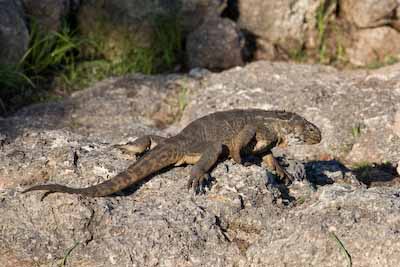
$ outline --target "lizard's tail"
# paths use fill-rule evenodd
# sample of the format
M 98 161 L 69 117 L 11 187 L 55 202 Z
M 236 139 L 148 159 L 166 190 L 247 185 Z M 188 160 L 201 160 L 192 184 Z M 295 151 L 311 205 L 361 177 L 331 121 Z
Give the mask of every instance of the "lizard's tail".
M 120 191 L 142 180 L 149 175 L 175 163 L 179 160 L 179 156 L 175 149 L 171 149 L 169 146 L 161 145 L 163 146 L 158 146 L 151 150 L 133 164 L 125 171 L 121 172 L 111 179 L 96 185 L 85 188 L 73 188 L 57 184 L 38 185 L 29 188 L 21 193 L 37 190 L 48 190 L 47 194 L 56 192 L 60 192 L 74 194 L 80 194 L 85 196 L 94 197 L 106 196 Z

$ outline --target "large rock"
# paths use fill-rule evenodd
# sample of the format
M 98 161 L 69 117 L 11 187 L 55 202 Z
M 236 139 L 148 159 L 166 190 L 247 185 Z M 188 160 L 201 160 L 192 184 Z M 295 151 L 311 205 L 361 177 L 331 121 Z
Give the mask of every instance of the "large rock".
M 248 108 L 253 107 L 268 109 L 283 109 L 298 112 L 320 127 L 323 135 L 323 140 L 320 145 L 302 149 L 293 149 L 292 153 L 318 157 L 325 153 L 335 157 L 346 157 L 353 146 L 362 140 L 365 133 L 373 131 L 376 138 L 380 138 L 379 150 L 372 149 L 375 146 L 363 146 L 371 150 L 369 154 L 375 155 L 375 160 L 396 162 L 400 155 L 400 138 L 393 134 L 393 124 L 396 110 L 400 108 L 397 99 L 400 95 L 399 65 L 394 66 L 391 72 L 367 75 L 363 74 L 338 72 L 334 69 L 329 67 L 301 65 L 293 65 L 288 68 L 286 63 L 277 63 L 257 62 L 248 65 L 244 68 L 237 68 L 218 74 L 213 74 L 205 77 L 203 81 L 204 88 L 192 96 L 193 101 L 189 103 L 181 121 L 182 126 L 201 116 L 214 111 L 238 107 Z
M 131 55 L 135 50 L 135 48 L 150 48 L 154 45 L 164 45 L 162 44 L 154 44 L 156 31 L 161 30 L 157 27 L 173 27 L 174 25 L 166 25 L 167 21 L 174 24 L 177 18 L 180 5 L 179 0 L 163 1 L 143 1 L 139 0 L 131 1 L 113 1 L 107 0 L 103 1 L 85 0 L 81 2 L 78 15 L 78 26 L 83 36 L 87 37 L 96 42 L 98 51 L 107 59 L 114 61 L 119 61 Z
M 339 72 L 330 67 L 257 62 L 242 68 L 237 68 L 217 74 L 192 72 L 196 77 L 180 75 L 154 77 L 135 75 L 107 80 L 88 90 L 77 93 L 64 102 L 42 104 L 26 108 L 14 116 L 0 120 L 0 258 L 1 266 L 51 266 L 67 264 L 73 266 L 267 266 L 343 266 L 350 261 L 343 252 L 343 245 L 351 257 L 354 266 L 394 266 L 399 262 L 400 202 L 398 185 L 366 188 L 353 182 L 355 175 L 336 160 L 323 160 L 327 153 L 338 159 L 341 154 L 348 155 L 364 137 L 380 138 L 378 157 L 396 163 L 400 157 L 400 139 L 395 133 L 400 92 L 400 65 L 373 72 Z M 319 126 L 323 134 L 323 144 L 312 146 L 298 146 L 291 150 L 285 150 L 286 159 L 294 160 L 305 168 L 305 175 L 314 185 L 304 181 L 292 183 L 287 194 L 267 189 L 265 168 L 255 165 L 245 167 L 230 160 L 218 164 L 211 174 L 215 178 L 205 195 L 195 196 L 185 188 L 190 167 L 174 168 L 156 175 L 147 181 L 113 197 L 89 199 L 71 195 L 53 194 L 40 201 L 41 193 L 37 192 L 21 195 L 21 189 L 35 183 L 56 182 L 78 187 L 91 185 L 110 178 L 133 162 L 135 158 L 120 152 L 113 144 L 126 142 L 143 133 L 172 134 L 193 119 L 214 111 L 239 107 L 257 107 L 269 109 L 285 109 L 298 112 Z M 178 122 L 166 129 L 156 128 L 160 114 L 170 114 Z
M 395 19 L 394 15 L 399 4 L 397 0 L 365 0 L 361 1 L 355 0 L 340 0 L 340 11 L 343 16 L 344 17 L 355 25 L 360 28 L 369 28 L 387 25 L 388 24 Z
M 23 0 L 25 12 L 28 16 L 36 22 L 40 30 L 46 32 L 55 31 L 55 32 L 59 30 L 63 19 L 66 19 L 66 15 L 70 12 L 71 4 L 72 0 L 44 0 L 40 1 L 32 0 Z
M 25 23 L 23 10 L 21 4 L 20 0 L 0 0 L 0 64 L 17 64 L 21 60 L 27 49 L 29 41 L 29 33 L 27 27 Z
M 398 60 L 400 57 L 400 33 L 391 27 L 386 26 L 382 27 L 360 30 L 353 34 L 354 40 L 352 44 L 346 51 L 350 62 L 355 65 L 360 66 L 365 66 L 371 64 L 384 64 L 394 60 Z
M 207 19 L 211 17 L 220 16 L 222 12 L 227 5 L 228 0 L 181 0 L 181 11 L 180 11 L 182 22 L 183 29 L 186 34 L 190 33 L 198 27 Z
M 282 0 L 276 1 L 254 0 L 246 0 L 242 1 L 238 1 L 238 10 L 239 16 L 238 21 L 240 26 L 248 31 L 260 40 L 257 44 L 261 50 L 265 48 L 266 52 L 264 57 L 274 56 L 274 53 L 270 51 L 269 44 L 277 46 L 287 54 L 293 54 L 301 50 L 304 45 L 308 41 L 310 33 L 315 31 L 316 23 L 316 13 L 321 1 L 317 0 L 311 0 L 289 1 Z
M 237 25 L 232 21 L 228 19 L 223 19 L 219 17 L 213 17 L 208 19 L 200 26 L 187 36 L 186 49 L 187 64 L 189 68 L 199 67 L 214 70 L 221 70 L 230 68 L 235 66 L 239 66 L 244 64 L 242 57 L 242 50 L 244 46 L 244 39 Z

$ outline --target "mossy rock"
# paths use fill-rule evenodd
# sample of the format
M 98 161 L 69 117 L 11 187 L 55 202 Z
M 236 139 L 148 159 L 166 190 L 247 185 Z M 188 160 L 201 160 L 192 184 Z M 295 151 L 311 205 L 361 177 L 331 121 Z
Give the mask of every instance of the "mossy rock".
M 179 46 L 180 40 L 179 15 L 179 1 L 154 1 L 142 1 L 138 0 L 130 1 L 95 1 L 87 0 L 82 2 L 78 15 L 78 25 L 81 35 L 89 40 L 90 45 L 86 46 L 83 53 L 89 58 L 103 58 L 111 62 L 117 63 L 126 60 L 131 60 L 138 55 L 144 57 L 149 56 L 146 60 L 150 61 L 157 57 L 160 57 L 159 53 L 162 53 L 171 48 L 171 42 Z M 165 40 L 160 40 L 160 36 L 169 35 Z M 150 50 L 151 55 L 147 55 Z

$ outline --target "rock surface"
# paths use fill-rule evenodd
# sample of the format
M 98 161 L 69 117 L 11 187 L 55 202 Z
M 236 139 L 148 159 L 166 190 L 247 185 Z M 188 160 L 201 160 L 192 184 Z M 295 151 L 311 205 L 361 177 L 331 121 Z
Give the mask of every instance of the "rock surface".
M 399 4 L 397 0 L 366 0 L 362 1 L 352 0 L 340 0 L 340 11 L 343 16 L 348 20 L 360 28 L 369 28 L 382 26 L 386 25 L 396 18 L 392 15 L 394 15 Z
M 161 21 L 157 21 L 157 19 L 175 17 L 179 9 L 180 5 L 178 0 L 166 1 L 112 1 L 108 0 L 104 1 L 82 0 L 80 6 L 78 16 L 78 27 L 84 38 L 89 38 L 95 41 L 99 47 L 98 49 L 106 59 L 114 61 L 122 60 L 130 54 L 134 48 L 150 48 L 154 45 L 155 33 Z
M 204 23 L 187 36 L 186 50 L 187 60 L 187 64 L 189 68 L 205 68 L 213 70 L 222 70 L 237 66 L 240 66 L 244 64 L 242 57 L 242 50 L 244 46 L 244 39 L 237 25 L 229 19 L 224 19 L 216 16 L 207 19 Z
M 227 5 L 228 0 L 181 0 L 181 9 L 180 13 L 182 17 L 183 29 L 186 34 L 193 32 L 196 28 L 200 26 L 206 19 L 213 17 L 219 17 L 224 9 Z
M 245 1 L 238 1 L 238 11 L 239 15 L 238 22 L 241 28 L 245 29 L 253 34 L 258 39 L 257 44 L 259 48 L 268 51 L 258 56 L 261 57 L 264 55 L 264 59 L 273 59 L 267 56 L 275 56 L 268 48 L 270 44 L 277 46 L 287 54 L 294 53 L 302 49 L 305 43 L 308 42 L 309 31 L 314 31 L 315 24 L 316 11 L 321 2 L 317 0 L 283 1 L 247 0 Z
M 24 8 L 26 15 L 33 18 L 37 23 L 40 30 L 45 32 L 54 31 L 56 32 L 60 29 L 62 21 L 70 11 L 71 6 L 74 1 L 66 0 L 44 0 L 40 1 L 30 0 L 23 0 Z
M 400 96 L 400 65 L 391 66 L 383 71 L 340 72 L 330 67 L 258 62 L 216 74 L 203 71 L 189 75 L 149 76 L 135 75 L 107 80 L 62 102 L 30 106 L 13 117 L 0 119 L 0 261 L 3 266 L 55 266 L 62 263 L 68 266 L 255 266 L 341 266 L 349 264 L 338 239 L 350 255 L 354 266 L 394 266 L 400 261 L 400 190 L 398 185 L 367 188 L 356 181 L 354 173 L 333 158 L 348 157 L 358 149 L 357 145 L 372 136 L 382 142 L 375 146 L 369 144 L 361 145 L 377 151 L 379 159 L 397 163 L 400 157 L 400 137 L 394 133 Z M 289 150 L 275 150 L 276 155 L 285 155 L 284 159 L 297 164 L 309 181 L 298 181 L 288 187 L 288 192 L 278 192 L 266 185 L 268 174 L 262 166 L 243 167 L 228 160 L 217 165 L 211 174 L 214 179 L 205 195 L 195 196 L 185 188 L 190 167 L 174 168 L 156 175 L 143 183 L 112 197 L 88 199 L 73 195 L 53 194 L 40 201 L 41 193 L 20 194 L 21 189 L 36 183 L 55 182 L 77 187 L 92 185 L 111 177 L 136 160 L 115 148 L 115 144 L 126 142 L 143 133 L 172 134 L 197 117 L 220 109 L 255 107 L 296 111 L 318 125 L 323 130 L 323 143 L 315 146 L 298 146 Z M 175 120 L 167 129 L 160 129 Z
M 29 34 L 24 18 L 24 14 L 20 0 L 0 0 L 0 64 L 17 64 L 22 58 L 26 51 L 28 47 L 29 39 Z
M 356 31 L 353 36 L 355 42 L 346 50 L 351 63 L 357 66 L 363 66 L 376 63 L 387 63 L 391 60 L 398 60 L 400 57 L 400 33 L 394 29 L 386 26 L 387 27 L 381 27 Z

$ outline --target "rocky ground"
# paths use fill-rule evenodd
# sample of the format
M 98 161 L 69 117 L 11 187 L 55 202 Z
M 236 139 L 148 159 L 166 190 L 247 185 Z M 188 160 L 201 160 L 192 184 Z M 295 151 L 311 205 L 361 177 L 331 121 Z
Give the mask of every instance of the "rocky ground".
M 0 121 L 0 261 L 3 266 L 282 266 L 348 266 L 352 263 L 356 266 L 394 266 L 400 261 L 400 191 L 395 167 L 400 158 L 400 64 L 375 71 L 340 72 L 330 67 L 263 62 L 256 62 L 243 67 L 239 67 L 217 74 L 201 70 L 192 70 L 189 75 L 150 76 L 134 75 L 106 80 L 63 101 L 32 106 Z M 53 194 L 41 200 L 41 192 L 20 194 L 23 189 L 33 184 L 55 182 L 77 187 L 92 185 L 110 178 L 136 160 L 113 146 L 127 142 L 142 134 L 155 133 L 166 136 L 174 134 L 192 120 L 217 110 L 249 107 L 295 111 L 319 126 L 323 134 L 322 144 L 312 146 L 299 146 L 273 152 L 288 164 L 288 171 L 304 170 L 305 180 L 296 182 L 281 192 L 266 185 L 269 175 L 261 165 L 245 167 L 228 160 L 218 165 L 211 174 L 214 179 L 206 194 L 197 196 L 185 189 L 190 167 L 177 167 L 153 176 L 147 181 L 116 196 L 92 199 L 71 195 Z

